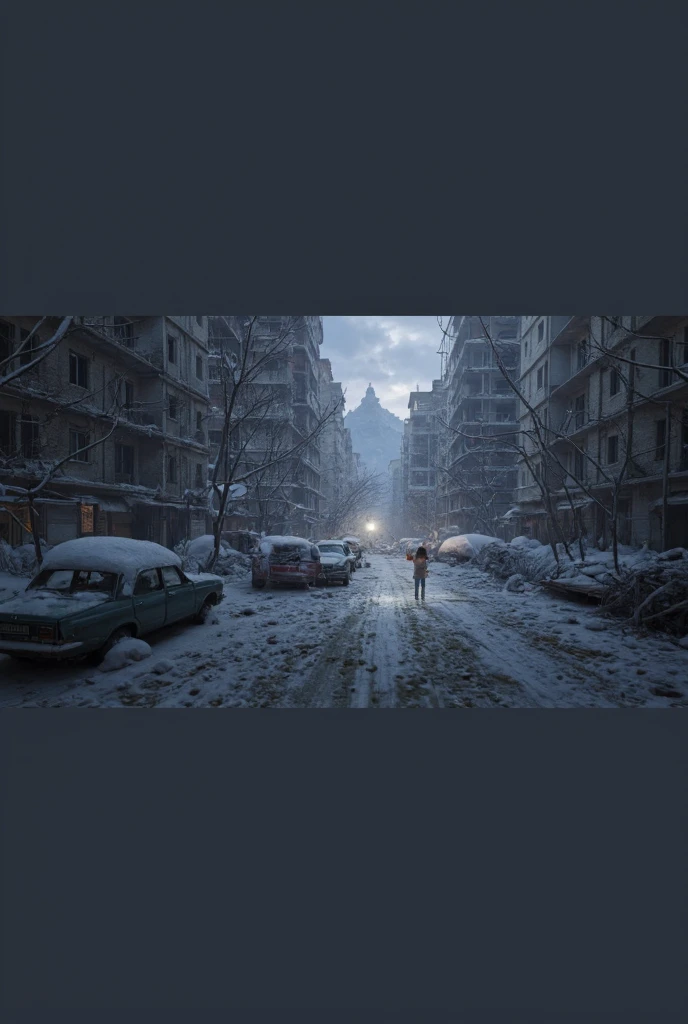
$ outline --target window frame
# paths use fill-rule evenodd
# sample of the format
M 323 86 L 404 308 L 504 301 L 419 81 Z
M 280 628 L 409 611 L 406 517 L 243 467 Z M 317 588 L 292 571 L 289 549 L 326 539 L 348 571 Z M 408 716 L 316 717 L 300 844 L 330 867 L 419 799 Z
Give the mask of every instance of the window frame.
M 165 590 L 161 575 L 161 571 L 159 567 L 154 567 L 148 569 L 140 570 L 137 574 L 132 593 L 134 597 L 141 596 L 145 596 L 152 593 L 164 592 Z M 150 573 L 155 573 L 158 581 L 158 586 L 144 592 L 137 591 L 138 585 L 141 577 Z
M 69 379 L 70 385 L 80 387 L 88 391 L 89 373 L 89 358 L 71 349 L 69 351 Z M 83 376 L 85 383 L 81 383 L 80 378 Z M 84 371 L 83 375 L 79 372 L 82 368 Z
M 90 442 L 90 436 L 89 432 L 79 427 L 73 426 L 69 426 L 68 431 L 69 457 L 69 461 L 78 462 L 84 464 L 90 463 L 88 450 L 79 452 L 79 449 L 85 448 Z M 83 444 L 77 442 L 79 437 L 85 439 Z M 73 447 L 73 435 L 77 438 L 75 442 L 75 447 Z
M 613 434 L 606 437 L 607 443 L 606 449 L 607 459 L 607 465 L 616 465 L 619 461 L 620 450 L 619 441 L 619 434 Z M 614 458 L 611 458 L 612 450 L 613 445 L 613 450 Z

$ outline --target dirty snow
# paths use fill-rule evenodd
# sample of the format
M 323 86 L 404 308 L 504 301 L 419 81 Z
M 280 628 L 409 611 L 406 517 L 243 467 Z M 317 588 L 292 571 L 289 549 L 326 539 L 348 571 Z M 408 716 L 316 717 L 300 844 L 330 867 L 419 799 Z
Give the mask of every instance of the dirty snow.
M 640 635 L 619 622 L 601 618 L 596 607 L 551 596 L 530 585 L 521 592 L 504 592 L 504 583 L 469 564 L 457 567 L 433 563 L 424 603 L 413 599 L 412 568 L 403 557 L 370 556 L 371 567 L 355 572 L 351 586 L 311 590 L 252 590 L 249 578 L 225 583 L 225 598 L 204 625 L 178 624 L 146 637 L 154 656 L 102 674 L 83 663 L 29 665 L 0 656 L 0 706 L 207 707 L 561 707 L 683 707 L 688 705 L 688 645 L 664 635 Z M 12 592 L 17 580 L 0 576 L 0 596 Z

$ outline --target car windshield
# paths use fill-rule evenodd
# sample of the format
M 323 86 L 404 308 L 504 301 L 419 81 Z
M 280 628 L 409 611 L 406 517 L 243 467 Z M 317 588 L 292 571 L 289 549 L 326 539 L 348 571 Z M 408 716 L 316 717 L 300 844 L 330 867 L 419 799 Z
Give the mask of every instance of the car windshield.
M 332 553 L 343 554 L 345 553 L 344 549 L 342 545 L 334 544 L 319 544 L 318 547 L 321 553 Z
M 80 593 L 99 593 L 113 596 L 118 578 L 116 574 L 107 572 L 78 570 L 43 570 L 29 585 L 29 589 L 46 590 L 67 594 Z
M 308 549 L 300 546 L 283 544 L 277 544 L 272 547 L 270 556 L 271 560 L 277 563 L 295 562 L 308 557 Z

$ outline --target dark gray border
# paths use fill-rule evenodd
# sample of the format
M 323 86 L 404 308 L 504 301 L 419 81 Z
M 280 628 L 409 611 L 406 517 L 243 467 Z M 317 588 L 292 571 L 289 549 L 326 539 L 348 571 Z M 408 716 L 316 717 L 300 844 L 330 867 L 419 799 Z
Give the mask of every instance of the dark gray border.
M 170 1011 L 194 1021 L 220 1007 L 239 1019 L 285 1019 L 283 1007 L 312 1020 L 326 1008 L 359 1020 L 404 1006 L 411 1020 L 487 1020 L 661 1022 L 686 1012 L 686 885 L 688 748 L 682 716 L 660 711 L 383 712 L 358 715 L 349 711 L 227 712 L 57 710 L 1 714 L 3 945 L 0 951 L 0 981 L 7 1023 L 95 1014 Z
M 338 314 L 423 313 L 469 305 L 513 311 L 612 308 L 681 311 L 688 301 L 687 93 L 683 68 L 688 7 L 683 0 L 580 1 L 573 7 L 534 0 L 433 5 L 422 15 L 416 5 L 380 3 L 360 14 L 313 3 L 190 6 L 169 0 L 164 19 L 154 5 L 32 2 L 5 6 L 2 63 L 4 133 L 11 144 L 0 193 L 0 309 L 78 312 L 258 308 Z M 368 72 L 358 56 L 374 55 Z

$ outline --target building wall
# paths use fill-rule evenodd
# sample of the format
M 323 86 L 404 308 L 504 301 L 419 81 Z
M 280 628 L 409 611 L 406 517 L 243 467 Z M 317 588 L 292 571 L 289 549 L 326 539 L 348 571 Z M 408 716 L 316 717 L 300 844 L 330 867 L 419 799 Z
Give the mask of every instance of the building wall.
M 439 478 L 438 526 L 445 529 L 451 526 L 463 532 L 493 533 L 504 537 L 506 528 L 504 517 L 513 504 L 517 481 L 516 454 L 507 444 L 517 440 L 509 431 L 510 424 L 516 427 L 518 416 L 518 399 L 501 372 L 483 328 L 484 323 L 491 338 L 498 343 L 503 361 L 516 380 L 519 374 L 519 316 L 453 316 L 450 321 L 443 349 L 443 383 L 446 397 L 442 417 L 448 425 L 440 430 L 442 471 Z
M 208 415 L 207 379 L 196 378 L 195 353 L 201 354 L 203 370 L 207 363 L 207 318 L 186 318 L 101 316 L 76 318 L 71 330 L 58 347 L 39 364 L 0 390 L 0 480 L 10 487 L 32 487 L 74 447 L 100 442 L 87 452 L 65 460 L 44 489 L 53 502 L 38 526 L 48 540 L 67 533 L 96 532 L 147 537 L 166 544 L 182 539 L 184 524 L 206 527 L 204 504 L 196 495 L 185 497 L 185 490 L 206 482 L 208 454 L 205 432 L 194 430 Z M 195 374 L 190 385 L 181 371 L 176 379 L 167 372 L 165 347 L 167 320 L 174 321 L 180 351 Z M 38 323 L 39 317 L 0 317 L 0 347 L 20 344 L 21 334 Z M 16 543 L 17 525 L 6 512 L 0 512 L 0 528 Z M 168 416 L 169 394 L 178 394 L 177 408 L 187 415 L 174 422 Z M 48 340 L 60 320 L 51 317 L 39 330 L 39 340 Z M 82 504 L 94 510 L 82 517 L 77 510 Z M 170 476 L 170 459 L 175 459 L 175 477 Z M 160 516 L 152 514 L 155 507 L 163 509 Z
M 555 492 L 566 531 L 576 530 L 572 514 L 564 510 L 564 481 L 581 505 L 578 515 L 586 532 L 596 541 L 609 542 L 609 520 L 591 495 L 610 509 L 615 479 L 618 483 L 618 529 L 621 542 L 662 547 L 662 502 L 665 486 L 669 497 L 666 546 L 688 544 L 688 476 L 686 407 L 688 403 L 688 381 L 662 368 L 670 354 L 688 377 L 688 317 L 577 316 L 523 318 L 521 385 L 525 396 L 551 431 L 547 437 L 565 470 L 549 470 L 549 488 Z M 530 532 L 544 534 L 543 500 L 531 472 L 522 461 L 519 467 L 518 502 Z M 666 420 L 669 407 L 668 470 L 664 483 L 664 460 L 659 423 Z M 524 429 L 532 426 L 532 417 L 524 406 L 520 416 Z M 633 385 L 629 392 L 632 361 Z M 542 461 L 534 455 L 536 466 Z

